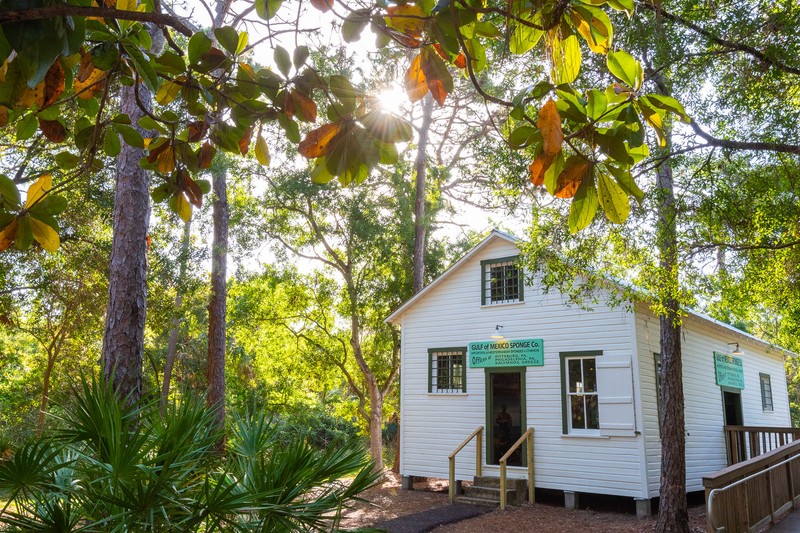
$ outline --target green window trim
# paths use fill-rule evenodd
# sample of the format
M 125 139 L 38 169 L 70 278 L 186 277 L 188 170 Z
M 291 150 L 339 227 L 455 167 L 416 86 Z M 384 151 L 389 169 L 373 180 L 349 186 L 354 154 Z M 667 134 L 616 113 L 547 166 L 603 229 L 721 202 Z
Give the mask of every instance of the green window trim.
M 568 411 L 569 407 L 567 403 L 567 387 L 566 378 L 567 374 L 566 363 L 567 359 L 572 358 L 578 358 L 599 357 L 603 355 L 602 350 L 590 350 L 588 351 L 571 351 L 559 353 L 560 363 L 561 392 L 562 414 L 562 434 L 566 435 L 570 434 L 569 429 Z
M 519 255 L 483 260 L 481 262 L 481 305 L 496 305 L 504 303 L 524 302 L 524 277 L 522 269 L 519 264 Z M 503 263 L 511 263 L 515 263 L 517 275 L 517 290 L 518 294 L 516 298 L 503 300 L 495 302 L 491 301 L 491 287 L 489 287 L 489 298 L 487 298 L 487 271 L 493 265 L 499 265 Z
M 774 411 L 774 405 L 771 384 L 771 378 L 769 374 L 759 373 L 759 379 L 762 404 L 762 411 Z
M 435 394 L 458 394 L 467 392 L 467 363 L 466 359 L 467 347 L 445 347 L 441 348 L 434 348 L 428 349 L 428 393 Z M 438 380 L 444 376 L 438 375 L 438 365 L 437 368 L 437 385 L 434 389 L 434 363 L 438 361 L 438 354 L 447 356 L 451 360 L 448 366 L 447 384 L 452 386 L 439 388 Z M 461 370 L 459 387 L 452 387 L 455 383 L 453 378 L 456 377 L 452 371 L 453 367 L 452 363 L 456 356 L 460 356 L 460 366 Z

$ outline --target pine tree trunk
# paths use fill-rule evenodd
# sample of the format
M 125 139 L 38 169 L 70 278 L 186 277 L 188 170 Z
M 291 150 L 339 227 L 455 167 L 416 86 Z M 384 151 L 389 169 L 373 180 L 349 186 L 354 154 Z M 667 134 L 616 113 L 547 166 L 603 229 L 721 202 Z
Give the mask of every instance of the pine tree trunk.
M 383 416 L 383 398 L 374 376 L 372 375 L 367 378 L 370 400 L 370 421 L 369 425 L 370 441 L 370 456 L 376 464 L 376 469 L 380 471 L 383 467 L 383 445 L 382 438 Z
M 169 334 L 161 391 L 160 408 L 162 416 L 165 412 L 166 405 L 168 401 L 172 374 L 177 351 L 177 347 L 180 330 L 180 317 L 183 295 L 183 285 L 185 280 L 190 240 L 190 222 L 185 223 L 182 237 L 179 261 L 179 269 L 174 306 L 174 312 L 172 320 L 172 327 Z
M 48 353 L 48 359 L 46 368 L 43 375 L 43 387 L 37 424 L 37 435 L 41 435 L 44 428 L 44 419 L 49 400 L 50 385 L 52 372 L 57 355 L 51 352 L 52 353 Z
M 208 405 L 216 411 L 215 421 L 220 428 L 224 430 L 225 414 L 225 364 L 226 342 L 226 269 L 228 242 L 229 216 L 229 208 L 227 200 L 227 182 L 225 169 L 217 167 L 212 173 L 214 198 L 213 205 L 213 221 L 214 231 L 212 249 L 211 298 L 208 308 L 209 313 L 207 379 L 208 392 L 207 399 Z M 224 445 L 224 441 L 218 444 L 221 449 Z
M 149 174 L 139 167 L 139 161 L 144 155 L 144 150 L 123 143 L 121 151 L 116 160 L 116 184 L 113 229 L 113 239 L 109 275 L 109 297 L 102 351 L 105 377 L 107 381 L 113 380 L 113 387 L 117 394 L 131 404 L 140 400 L 142 385 L 142 365 L 147 293 L 146 279 L 147 273 L 147 240 L 150 215 Z M 120 90 L 120 111 L 128 115 L 135 127 L 144 114 L 137 104 L 133 87 L 123 86 Z M 151 95 L 148 89 L 140 84 L 138 89 L 140 99 L 145 106 L 150 106 Z
M 662 410 L 660 423 L 662 450 L 660 498 L 659 513 L 656 528 L 659 533 L 689 533 L 686 488 L 684 397 L 682 377 L 680 309 L 677 299 L 678 283 L 678 263 L 675 202 L 672 170 L 668 162 L 659 167 L 657 183 L 659 198 L 657 229 L 657 244 L 660 256 L 660 265 L 665 285 L 661 288 L 665 312 L 660 318 L 661 377 L 660 401 Z
M 413 294 L 418 293 L 424 287 L 425 265 L 425 256 L 427 232 L 427 226 L 425 213 L 426 209 L 426 192 L 427 150 L 429 139 L 429 132 L 432 120 L 433 98 L 429 93 L 423 101 L 422 110 L 423 110 L 422 123 L 419 130 L 419 140 L 414 168 L 415 168 L 415 194 L 414 235 L 413 265 L 412 280 Z

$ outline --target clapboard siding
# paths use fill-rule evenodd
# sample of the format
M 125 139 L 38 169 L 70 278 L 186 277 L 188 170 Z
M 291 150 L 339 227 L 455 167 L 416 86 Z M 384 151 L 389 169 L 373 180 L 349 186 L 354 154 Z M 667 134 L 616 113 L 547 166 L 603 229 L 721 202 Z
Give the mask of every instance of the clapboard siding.
M 544 293 L 536 286 L 525 286 L 525 303 L 481 307 L 481 260 L 517 255 L 515 244 L 503 238 L 494 238 L 401 313 L 399 321 L 402 327 L 401 428 L 401 474 L 414 476 L 447 477 L 448 468 L 447 455 L 477 427 L 485 424 L 485 373 L 483 369 L 467 369 L 467 394 L 428 394 L 428 350 L 432 348 L 467 346 L 468 342 L 488 339 L 496 323 L 503 326 L 502 334 L 508 338 L 544 338 L 545 365 L 526 368 L 527 424 L 535 430 L 536 487 L 640 497 L 647 493 L 642 474 L 643 448 L 640 436 L 614 437 L 580 437 L 562 436 L 561 378 L 559 353 L 566 351 L 602 350 L 602 362 L 631 363 L 634 354 L 633 313 L 621 308 L 612 309 L 601 305 L 591 312 L 569 306 L 558 292 Z M 457 458 L 458 479 L 470 479 L 474 472 L 475 450 L 471 443 Z M 509 475 L 521 475 L 523 471 L 510 467 Z M 488 474 L 497 473 L 497 467 L 484 467 Z M 634 383 L 634 395 L 639 388 Z
M 729 353 L 728 342 L 738 342 L 745 353 L 744 358 L 745 388 L 742 392 L 743 417 L 745 425 L 764 426 L 791 426 L 783 358 L 778 350 L 767 350 L 763 345 L 733 331 L 726 331 L 703 319 L 691 315 L 684 320 L 682 335 L 683 380 L 685 396 L 687 491 L 703 490 L 702 477 L 727 466 L 723 427 L 722 393 L 715 382 L 713 351 Z M 659 491 L 661 443 L 658 426 L 654 353 L 659 351 L 659 321 L 642 303 L 636 306 L 637 341 L 640 364 L 640 375 L 649 496 L 657 496 Z M 770 374 L 773 392 L 774 412 L 762 411 L 759 377 L 760 372 Z

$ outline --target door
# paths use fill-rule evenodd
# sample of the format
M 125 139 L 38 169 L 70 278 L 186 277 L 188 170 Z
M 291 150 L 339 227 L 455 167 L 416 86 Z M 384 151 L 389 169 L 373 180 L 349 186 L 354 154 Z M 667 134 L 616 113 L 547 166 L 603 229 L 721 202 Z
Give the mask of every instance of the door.
M 724 425 L 736 426 L 740 426 L 744 425 L 742 410 L 741 393 L 733 389 L 722 389 L 724 416 Z M 746 443 L 742 432 L 735 432 L 729 434 L 731 441 L 727 443 L 728 447 L 729 464 L 734 464 L 747 459 Z
M 487 420 L 486 427 L 489 428 L 487 439 L 487 464 L 499 464 L 500 459 L 520 437 L 526 429 L 525 396 L 525 369 L 501 368 L 503 369 L 487 369 L 486 381 L 487 387 Z M 524 455 L 525 445 L 518 448 L 509 458 L 507 464 L 511 466 L 524 466 Z

